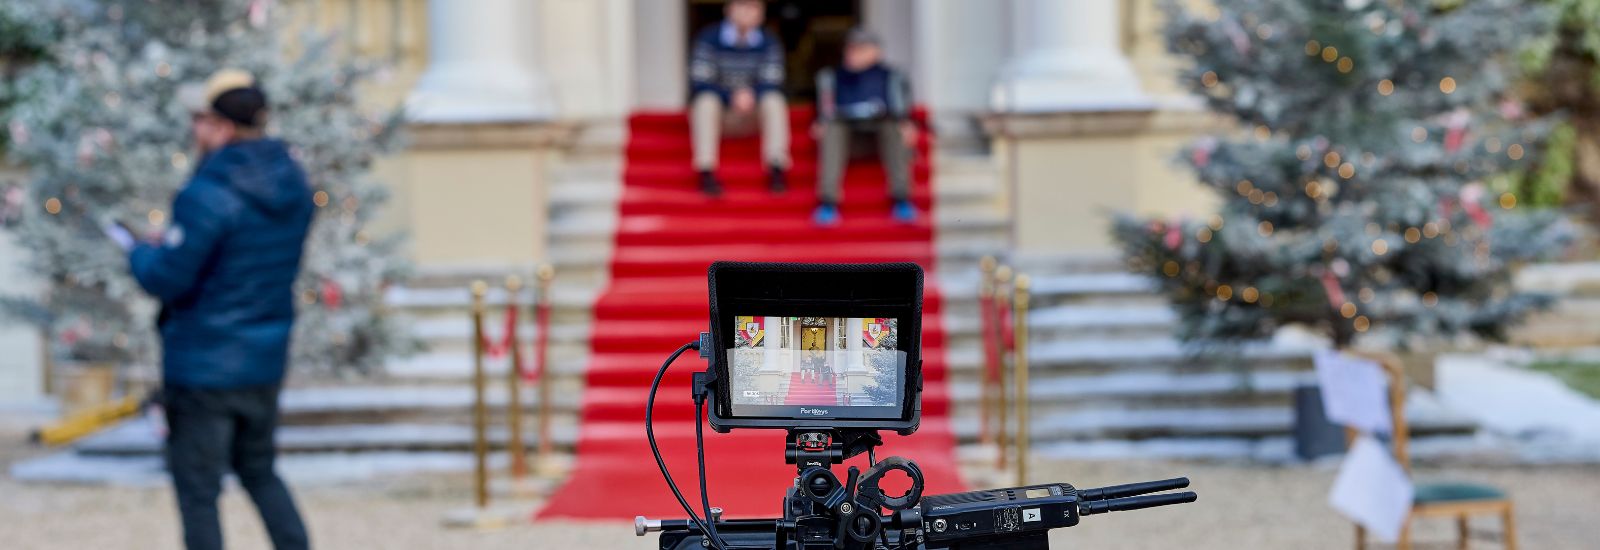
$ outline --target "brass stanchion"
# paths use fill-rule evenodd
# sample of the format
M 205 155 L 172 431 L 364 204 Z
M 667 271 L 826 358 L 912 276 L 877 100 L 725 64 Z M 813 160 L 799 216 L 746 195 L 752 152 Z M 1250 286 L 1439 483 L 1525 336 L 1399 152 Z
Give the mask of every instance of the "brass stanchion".
M 487 466 L 488 443 L 487 438 L 487 409 L 485 401 L 486 377 L 484 362 L 484 334 L 485 296 L 487 292 L 487 284 L 482 280 L 472 282 L 471 289 L 472 296 L 473 352 L 473 376 L 474 394 L 473 398 L 474 478 L 475 504 L 480 510 L 488 507 Z
M 1031 434 L 1029 430 L 1030 411 L 1029 398 L 1029 369 L 1027 352 L 1028 340 L 1028 314 L 1031 280 L 1026 274 L 1017 275 L 1014 287 L 1013 298 L 1014 302 L 1013 311 L 1015 320 L 1013 325 L 1015 382 L 1017 425 L 1016 443 L 1017 447 L 1017 486 L 1027 485 L 1027 472 Z
M 1010 291 L 1008 287 L 1011 282 L 1012 271 L 1009 266 L 1002 265 L 997 267 L 994 276 L 994 294 L 992 303 L 995 337 L 993 342 L 994 352 L 997 362 L 997 376 L 996 413 L 997 421 L 997 469 L 1004 470 L 1008 465 L 1008 450 L 1010 446 L 1008 433 L 1009 425 L 1008 419 L 1009 409 L 1006 381 L 1006 362 L 1008 345 L 1004 323 L 1006 306 L 1010 300 Z
M 536 465 L 539 475 L 553 477 L 559 473 L 554 460 L 554 448 L 551 431 L 552 396 L 550 366 L 548 360 L 548 335 L 550 327 L 551 302 L 550 293 L 555 269 L 549 264 L 540 265 L 537 274 L 537 292 L 535 297 L 536 317 L 536 334 L 535 357 L 538 376 L 536 381 L 539 398 L 537 424 L 538 444 Z
M 503 527 L 509 523 L 509 514 L 494 513 L 489 508 L 487 456 L 488 452 L 487 429 L 488 414 L 485 398 L 487 380 L 484 363 L 485 346 L 484 333 L 485 299 L 488 288 L 487 282 L 479 280 L 471 284 L 472 349 L 473 357 L 473 409 L 474 507 L 447 514 L 444 521 L 446 526 L 479 529 L 489 529 Z
M 993 343 L 994 337 L 994 324 L 992 303 L 994 290 L 994 273 L 997 261 L 991 256 L 984 256 L 980 261 L 979 307 L 980 331 L 980 338 L 983 348 L 983 361 L 980 379 L 980 445 L 992 445 L 995 441 L 992 418 L 995 388 L 994 380 L 998 367 Z
M 41 383 L 43 395 L 48 398 L 55 397 L 56 387 L 56 366 L 53 358 L 53 354 L 48 351 L 51 349 L 48 330 L 42 330 L 39 334 L 39 340 L 42 359 L 42 376 Z
M 520 311 L 520 295 L 522 288 L 522 279 L 515 275 L 509 275 L 504 282 L 508 297 L 506 312 L 512 317 L 507 323 L 506 342 L 510 353 L 511 363 L 506 380 L 508 387 L 507 415 L 508 423 L 508 452 L 510 456 L 510 472 L 514 483 L 527 475 L 528 469 L 523 438 L 522 421 L 522 406 L 520 395 L 523 374 L 521 369 L 523 362 L 521 343 L 518 333 L 519 322 L 515 318 L 516 312 Z

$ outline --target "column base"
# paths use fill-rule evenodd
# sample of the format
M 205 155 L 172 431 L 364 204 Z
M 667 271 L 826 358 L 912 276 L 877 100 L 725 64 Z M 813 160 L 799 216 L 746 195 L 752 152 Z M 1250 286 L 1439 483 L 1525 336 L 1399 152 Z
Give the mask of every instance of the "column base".
M 1142 90 L 1130 64 L 1119 52 L 1109 51 L 1074 52 L 1069 54 L 1036 56 L 1022 59 L 1007 69 L 991 93 L 991 105 L 995 111 L 1018 113 L 1092 111 L 1134 111 L 1152 109 L 1156 104 Z
M 547 260 L 548 168 L 550 153 L 563 147 L 573 133 L 567 125 L 552 123 L 505 123 L 497 124 L 414 124 L 408 127 L 412 143 L 399 159 L 395 203 L 407 211 L 401 225 L 409 234 L 412 260 L 423 266 L 533 265 Z
M 539 121 L 551 119 L 557 113 L 547 84 L 540 79 L 526 75 L 519 67 L 503 67 L 478 64 L 466 66 L 430 68 L 421 78 L 416 88 L 407 99 L 405 107 L 408 120 L 415 123 L 432 124 L 454 124 Z

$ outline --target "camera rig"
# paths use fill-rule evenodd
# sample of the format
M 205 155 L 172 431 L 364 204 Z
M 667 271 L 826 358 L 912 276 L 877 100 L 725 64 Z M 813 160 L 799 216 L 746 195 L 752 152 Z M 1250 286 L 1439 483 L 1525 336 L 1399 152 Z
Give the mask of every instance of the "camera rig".
M 783 498 L 782 519 L 723 520 L 720 508 L 710 507 L 706 492 L 703 454 L 700 461 L 703 519 L 678 495 L 690 519 L 654 520 L 639 516 L 635 518 L 635 535 L 642 536 L 658 531 L 661 550 L 692 550 L 696 548 L 798 550 L 933 550 L 937 549 L 1048 550 L 1048 530 L 1076 526 L 1084 516 L 1194 502 L 1196 492 L 1161 493 L 1189 486 L 1187 477 L 1086 489 L 1058 483 L 923 496 L 923 474 L 914 461 L 896 456 L 877 461 L 873 450 L 884 442 L 877 430 L 820 426 L 789 428 L 784 461 L 797 467 L 795 481 Z M 698 412 L 715 385 L 715 372 L 710 370 L 694 374 L 697 437 L 701 437 Z M 900 495 L 888 495 L 880 484 L 892 472 L 901 472 L 911 481 L 909 487 Z M 849 466 L 843 481 L 830 468 L 862 453 L 870 457 L 867 471 Z M 674 493 L 679 493 L 657 451 L 656 460 Z M 654 442 L 647 411 L 647 436 Z M 654 387 L 647 406 L 653 409 Z M 698 346 L 691 342 L 678 351 Z
M 635 517 L 635 535 L 659 532 L 659 549 L 863 550 L 942 549 L 1046 550 L 1048 530 L 1077 525 L 1083 516 L 1194 502 L 1194 492 L 1162 493 L 1189 486 L 1187 477 L 1089 489 L 1058 483 L 923 496 L 923 473 L 914 461 L 898 456 L 877 460 L 874 449 L 883 444 L 880 429 L 907 435 L 916 430 L 920 415 L 920 329 L 923 271 L 913 264 L 820 265 L 816 264 L 759 264 L 718 262 L 710 268 L 712 331 L 681 347 L 662 364 L 651 386 L 645 413 L 646 436 L 664 479 L 689 518 L 662 520 Z M 764 359 L 733 369 L 729 342 L 740 342 L 746 349 L 759 348 L 764 336 L 736 335 L 735 317 L 723 308 L 745 316 L 745 306 L 762 315 L 824 315 L 848 343 L 847 323 L 861 322 L 895 341 L 903 360 L 896 365 L 900 372 L 880 372 L 881 379 L 900 386 L 896 400 L 870 399 L 871 414 L 850 416 L 857 396 L 843 395 L 835 406 L 841 417 L 824 419 L 789 416 L 784 408 L 758 407 L 743 415 L 732 400 L 735 376 L 768 368 Z M 782 518 L 725 520 L 706 494 L 703 419 L 721 432 L 731 428 L 785 429 L 785 462 L 796 466 L 794 482 L 782 498 Z M 670 363 L 688 349 L 697 349 L 709 365 L 692 378 L 701 503 L 699 514 L 682 495 L 660 455 L 653 430 L 653 400 Z M 881 485 L 895 471 L 910 480 L 904 492 L 893 496 Z M 848 466 L 842 479 L 831 467 L 865 453 L 868 469 Z M 767 318 L 744 317 L 751 327 L 762 333 Z M 886 408 L 895 414 L 874 416 Z M 710 419 L 701 418 L 709 407 Z

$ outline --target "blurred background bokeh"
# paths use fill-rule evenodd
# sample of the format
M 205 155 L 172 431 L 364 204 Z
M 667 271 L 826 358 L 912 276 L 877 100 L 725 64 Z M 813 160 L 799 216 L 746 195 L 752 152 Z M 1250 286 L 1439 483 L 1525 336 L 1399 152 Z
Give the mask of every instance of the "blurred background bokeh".
M 628 305 L 655 311 L 704 300 L 704 286 L 682 285 L 713 259 L 910 260 L 924 264 L 938 299 L 936 419 L 970 488 L 1017 484 L 1016 440 L 1029 441 L 1027 480 L 1099 484 L 1190 474 L 1202 502 L 1054 533 L 1058 545 L 1101 544 L 1133 548 L 1332 548 L 1353 545 L 1351 524 L 1326 503 L 1345 437 L 1322 416 L 1313 358 L 1329 349 L 1375 359 L 1397 374 L 1414 476 L 1487 483 L 1515 507 L 1524 548 L 1592 548 L 1600 472 L 1600 0 L 769 0 L 765 28 L 783 44 L 796 159 L 788 195 L 766 195 L 751 147 L 725 146 L 727 197 L 702 198 L 690 169 L 685 122 L 691 37 L 723 16 L 721 0 L 0 0 L 0 438 L 0 534 L 25 548 L 174 546 L 178 534 L 152 421 L 136 405 L 160 379 L 153 305 L 126 276 L 124 259 L 97 229 L 112 218 L 155 232 L 194 162 L 178 88 L 227 65 L 255 72 L 273 101 L 273 133 L 292 143 L 311 177 L 319 212 L 297 293 L 301 314 L 279 441 L 284 474 L 304 496 L 312 536 L 324 546 L 645 547 L 624 525 L 530 518 L 585 457 L 578 442 L 614 425 L 631 439 L 640 381 L 611 359 L 657 358 L 694 334 L 664 334 L 675 317 L 627 316 Z M 924 214 L 911 226 L 892 226 L 876 181 L 852 192 L 840 228 L 810 224 L 816 144 L 806 135 L 819 68 L 837 64 L 851 28 L 875 30 L 888 61 L 908 74 L 922 131 L 913 198 Z M 438 528 L 441 514 L 472 502 L 474 347 L 486 347 L 496 501 L 520 520 L 494 533 L 463 534 Z M 238 491 L 230 491 L 226 529 L 244 548 L 264 545 Z M 1017 393 L 1004 394 L 1018 367 L 1028 368 L 1028 433 L 1014 433 Z M 1418 519 L 1416 538 L 1443 544 L 1457 537 L 1456 521 Z M 1499 517 L 1478 517 L 1469 529 L 1504 538 Z M 631 518 L 628 495 L 606 495 L 616 519 Z M 778 437 L 743 460 L 779 460 Z M 487 336 L 473 332 L 473 309 L 488 309 Z M 644 289 L 693 289 L 674 302 Z M 523 420 L 518 441 L 501 422 L 510 413 Z M 476 307 L 472 282 L 489 283 Z

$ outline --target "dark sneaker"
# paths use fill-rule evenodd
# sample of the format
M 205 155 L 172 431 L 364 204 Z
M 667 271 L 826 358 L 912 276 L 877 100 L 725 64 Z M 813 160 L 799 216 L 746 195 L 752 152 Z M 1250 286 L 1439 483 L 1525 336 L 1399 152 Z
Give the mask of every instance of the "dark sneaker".
M 915 223 L 918 217 L 918 212 L 914 204 L 908 200 L 901 199 L 894 202 L 891 212 L 892 218 L 897 222 L 904 224 Z
M 722 196 L 722 187 L 720 182 L 712 171 L 703 170 L 699 172 L 700 187 L 703 193 L 709 197 L 715 198 Z
M 775 194 L 781 194 L 787 191 L 787 181 L 785 169 L 777 166 L 771 166 L 769 169 L 769 190 Z
M 813 214 L 813 222 L 817 225 L 823 227 L 833 227 L 841 224 L 841 216 L 837 206 L 828 203 L 824 203 L 818 205 Z

